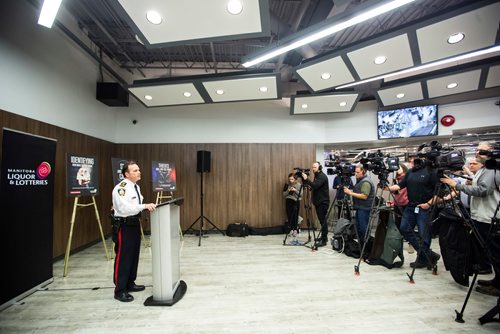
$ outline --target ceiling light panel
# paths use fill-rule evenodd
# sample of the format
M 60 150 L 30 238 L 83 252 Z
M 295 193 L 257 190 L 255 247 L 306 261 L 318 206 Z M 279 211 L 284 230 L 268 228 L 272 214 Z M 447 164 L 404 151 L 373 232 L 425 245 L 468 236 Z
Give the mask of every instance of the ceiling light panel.
M 384 89 L 377 90 L 379 98 L 384 106 L 392 105 L 410 102 L 414 101 L 423 100 L 423 94 L 422 87 L 420 82 L 413 83 Z M 402 93 L 405 95 L 401 98 L 397 98 L 397 94 Z
M 210 96 L 213 102 L 245 101 L 253 100 L 278 99 L 277 75 L 268 76 L 250 78 L 219 80 L 202 81 L 202 84 Z M 216 94 L 220 90 L 224 92 L 223 94 Z M 266 91 L 261 90 L 262 87 L 267 87 Z
M 189 104 L 197 104 L 205 102 L 192 83 L 183 83 L 181 84 L 176 84 L 144 86 L 132 86 L 127 89 L 139 100 L 148 107 Z M 151 96 L 152 100 L 148 100 L 144 97 L 148 95 Z M 192 94 L 188 97 L 187 97 L 188 94 Z
M 479 86 L 479 83 L 481 71 L 482 70 L 478 69 L 476 70 L 470 71 L 453 75 L 446 76 L 433 79 L 427 80 L 427 85 L 429 94 L 429 98 L 439 97 L 440 96 L 451 95 L 470 91 L 477 90 Z M 446 87 L 451 83 L 457 83 L 456 87 L 452 89 Z
M 413 66 L 414 64 L 411 52 L 409 40 L 406 34 L 403 34 L 398 36 L 379 42 L 351 52 L 347 54 L 356 71 L 361 79 L 365 79 L 371 77 L 390 72 L 396 71 Z M 383 64 L 375 64 L 374 59 L 383 55 L 388 59 Z
M 331 113 L 338 113 L 351 112 L 355 107 L 359 99 L 359 94 L 333 94 L 328 95 L 317 95 L 291 96 L 291 115 L 306 114 Z M 307 105 L 307 108 L 303 108 L 302 105 Z
M 419 46 L 421 61 L 425 63 L 480 49 L 494 45 L 499 23 L 500 2 L 489 5 L 419 29 L 416 31 Z M 452 44 L 448 43 L 448 39 L 451 35 L 459 32 L 463 33 L 466 37 L 458 43 Z
M 486 88 L 500 86 L 500 65 L 496 65 L 498 66 L 493 66 L 489 68 L 486 82 L 485 87 Z
M 319 91 L 347 83 L 353 82 L 354 78 L 342 58 L 340 56 L 336 57 L 313 63 L 309 65 L 307 63 L 297 69 L 296 72 L 303 82 L 309 86 L 314 91 Z M 330 73 L 330 78 L 326 80 L 321 78 L 324 73 Z
M 227 10 L 228 0 L 213 0 L 209 1 L 191 0 L 176 1 L 148 0 L 139 1 L 135 0 L 115 0 L 114 7 L 126 15 L 131 26 L 145 43 L 146 47 L 160 47 L 179 44 L 183 41 L 199 41 L 222 40 L 264 36 L 269 34 L 269 13 L 268 2 L 264 0 L 241 0 L 243 10 L 237 15 L 233 15 Z M 145 17 L 148 10 L 154 10 L 162 16 L 162 23 L 155 25 L 150 23 Z

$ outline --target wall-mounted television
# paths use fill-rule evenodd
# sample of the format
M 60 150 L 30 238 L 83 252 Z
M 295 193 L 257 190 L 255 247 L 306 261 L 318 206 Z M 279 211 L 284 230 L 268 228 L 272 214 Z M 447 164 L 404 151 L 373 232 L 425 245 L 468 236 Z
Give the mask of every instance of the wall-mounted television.
M 438 105 L 428 105 L 426 106 L 421 106 L 379 111 L 377 113 L 378 137 L 380 139 L 395 138 L 404 138 L 424 136 L 434 136 L 438 134 L 438 117 L 437 113 L 438 109 Z

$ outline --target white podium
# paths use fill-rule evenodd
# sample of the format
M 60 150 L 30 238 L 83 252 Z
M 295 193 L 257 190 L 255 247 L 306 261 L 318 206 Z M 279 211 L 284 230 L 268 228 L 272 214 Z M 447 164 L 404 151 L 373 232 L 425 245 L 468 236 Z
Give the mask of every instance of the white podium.
M 148 306 L 172 306 L 183 297 L 187 289 L 186 283 L 180 279 L 180 264 L 179 255 L 180 247 L 179 226 L 180 206 L 183 202 L 183 198 L 177 198 L 157 205 L 157 209 L 151 213 L 151 238 L 152 260 L 153 288 L 153 295 L 147 298 L 143 305 Z

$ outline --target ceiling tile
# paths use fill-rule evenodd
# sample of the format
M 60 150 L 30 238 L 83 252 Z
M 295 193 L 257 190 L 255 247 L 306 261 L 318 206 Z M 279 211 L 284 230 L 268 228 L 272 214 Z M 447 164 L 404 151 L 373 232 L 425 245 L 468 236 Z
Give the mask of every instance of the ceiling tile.
M 359 99 L 359 94 L 331 94 L 329 95 L 316 95 L 296 96 L 292 96 L 291 101 L 291 114 L 295 115 L 300 114 L 334 113 L 352 112 Z
M 500 65 L 496 65 L 489 68 L 488 73 L 486 84 L 485 83 L 485 88 L 500 86 Z
M 430 98 L 461 93 L 470 91 L 478 89 L 481 70 L 477 69 L 478 70 L 470 71 L 454 75 L 446 76 L 433 79 L 427 81 L 427 85 Z M 458 85 L 456 87 L 451 89 L 446 86 L 451 83 L 455 83 Z
M 384 106 L 404 103 L 422 100 L 423 96 L 422 87 L 420 82 L 413 83 L 379 90 L 377 93 Z M 403 98 L 398 98 L 396 94 L 404 94 Z
M 318 91 L 349 83 L 354 81 L 354 78 L 341 57 L 339 56 L 319 62 L 307 66 L 307 64 L 303 67 L 295 71 L 307 85 L 315 91 Z M 325 73 L 330 73 L 330 78 L 325 80 L 321 76 Z
M 376 43 L 351 52 L 347 54 L 356 71 L 361 79 L 364 79 L 391 72 L 411 67 L 414 65 L 409 42 L 406 33 L 392 38 Z M 380 56 L 388 57 L 385 63 L 378 65 L 374 63 L 374 59 Z
M 193 83 L 185 83 L 181 84 L 156 85 L 148 86 L 130 86 L 128 89 L 133 95 L 145 105 L 149 107 L 172 105 L 192 104 L 203 103 L 205 102 L 195 87 Z M 189 97 L 184 96 L 185 91 L 192 95 Z M 152 100 L 148 100 L 144 97 L 147 95 L 151 96 Z
M 423 63 L 445 58 L 494 45 L 498 28 L 500 16 L 500 2 L 486 6 L 422 28 L 417 30 L 417 36 L 420 53 L 421 61 Z M 465 38 L 460 42 L 455 44 L 451 44 L 447 42 L 449 35 L 459 32 L 465 33 Z
M 278 94 L 277 80 L 278 76 L 274 74 L 271 76 L 266 76 L 250 78 L 234 78 L 223 80 L 217 80 L 203 81 L 202 83 L 214 103 L 215 102 L 241 101 L 271 99 L 276 99 L 280 97 Z M 261 90 L 262 87 L 266 87 L 268 91 L 262 92 Z M 222 94 L 216 93 L 221 90 Z

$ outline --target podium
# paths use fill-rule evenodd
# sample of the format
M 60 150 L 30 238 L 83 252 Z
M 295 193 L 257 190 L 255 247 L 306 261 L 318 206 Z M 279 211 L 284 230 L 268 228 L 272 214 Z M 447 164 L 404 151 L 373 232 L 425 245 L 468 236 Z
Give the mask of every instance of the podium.
M 180 206 L 183 202 L 183 198 L 177 198 L 157 205 L 156 210 L 151 213 L 151 239 L 152 261 L 153 287 L 153 295 L 147 298 L 143 305 L 148 306 L 172 306 L 183 297 L 187 289 L 186 283 L 180 279 L 180 262 L 179 255 L 180 247 L 179 232 Z

